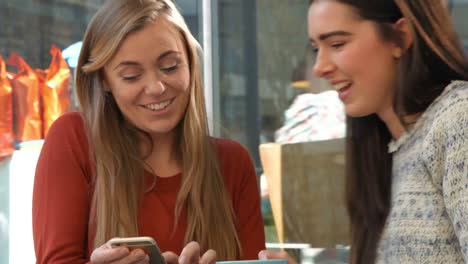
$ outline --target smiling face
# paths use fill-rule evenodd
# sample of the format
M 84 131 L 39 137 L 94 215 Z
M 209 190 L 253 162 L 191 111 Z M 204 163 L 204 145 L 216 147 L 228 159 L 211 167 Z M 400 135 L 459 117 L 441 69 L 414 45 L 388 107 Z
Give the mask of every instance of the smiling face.
M 180 33 L 164 17 L 160 17 L 154 22 L 135 32 L 131 33 L 124 39 L 115 55 L 104 68 L 105 83 L 107 88 L 112 95 L 126 120 L 142 130 L 154 136 L 171 133 L 184 116 L 188 103 L 190 91 L 190 73 L 186 49 Z
M 392 108 L 393 97 L 396 81 L 397 59 L 401 51 L 399 46 L 390 41 L 384 41 L 377 30 L 377 25 L 371 21 L 361 19 L 356 10 L 352 6 L 332 0 L 317 0 L 310 5 L 308 16 L 308 32 L 311 43 L 316 51 L 316 60 L 313 71 L 315 75 L 327 79 L 339 93 L 339 97 L 344 102 L 347 115 L 356 117 L 385 112 Z

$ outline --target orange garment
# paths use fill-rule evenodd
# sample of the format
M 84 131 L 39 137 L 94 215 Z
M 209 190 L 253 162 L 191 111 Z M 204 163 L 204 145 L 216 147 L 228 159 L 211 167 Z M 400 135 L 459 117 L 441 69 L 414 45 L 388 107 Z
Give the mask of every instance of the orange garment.
M 13 154 L 14 150 L 14 142 L 13 119 L 13 100 L 12 87 L 6 69 L 6 65 L 1 55 L 0 58 L 0 161 Z
M 13 75 L 11 83 L 13 91 L 13 106 L 15 134 L 15 138 L 17 142 L 21 142 L 33 140 L 38 140 L 43 138 L 42 129 L 42 124 L 39 85 L 39 78 L 37 74 L 26 62 L 22 57 L 15 53 L 11 53 L 9 58 L 7 64 L 17 67 L 18 73 Z
M 37 263 L 86 263 L 92 251 L 93 228 L 88 226 L 91 195 L 90 185 L 93 169 L 89 154 L 89 148 L 81 114 L 75 112 L 65 114 L 56 121 L 49 131 L 37 164 L 33 195 L 33 234 Z M 265 248 L 264 228 L 260 208 L 260 203 L 256 176 L 251 159 L 247 151 L 238 143 L 225 139 L 213 139 L 218 155 L 221 171 L 235 211 L 238 231 L 243 253 L 240 259 L 257 259 L 258 252 Z M 154 237 L 162 251 L 172 251 L 179 254 L 184 246 L 183 239 L 186 229 L 186 219 L 182 216 L 173 237 L 171 236 L 174 220 L 174 209 L 177 193 L 180 186 L 181 174 L 167 178 L 157 178 L 156 188 L 144 195 L 139 212 L 139 235 Z M 146 177 L 152 177 L 148 171 Z
M 71 72 L 66 62 L 61 53 L 60 49 L 54 45 L 52 45 L 50 52 L 52 59 L 50 66 L 46 71 L 46 75 L 41 86 L 41 91 L 43 107 L 43 133 L 45 137 L 50 127 L 57 118 L 67 111 L 70 102 L 69 87 Z

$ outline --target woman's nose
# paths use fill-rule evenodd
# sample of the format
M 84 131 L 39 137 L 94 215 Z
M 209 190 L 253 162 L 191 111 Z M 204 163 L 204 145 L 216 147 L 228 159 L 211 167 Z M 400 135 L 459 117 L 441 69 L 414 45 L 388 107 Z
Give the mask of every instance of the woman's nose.
M 151 95 L 155 95 L 158 96 L 164 94 L 164 93 L 166 90 L 166 85 L 160 80 L 153 80 L 146 88 L 146 93 Z
M 313 74 L 319 77 L 323 78 L 330 74 L 335 69 L 334 65 L 328 55 L 328 54 L 319 51 L 317 54 L 315 62 L 313 66 Z

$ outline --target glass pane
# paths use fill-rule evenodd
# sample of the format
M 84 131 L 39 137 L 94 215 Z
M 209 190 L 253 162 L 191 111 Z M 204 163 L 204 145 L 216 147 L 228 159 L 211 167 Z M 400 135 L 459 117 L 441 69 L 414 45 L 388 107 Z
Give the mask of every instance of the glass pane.
M 105 0 L 49 0 L 45 1 L 23 0 L 5 0 L 0 2 L 0 16 L 2 23 L 0 30 L 0 53 L 7 65 L 7 71 L 14 75 L 20 70 L 13 65 L 14 54 L 32 68 L 30 72 L 38 79 L 44 78 L 52 60 L 51 50 L 54 45 L 60 51 L 71 69 L 69 73 L 70 78 L 63 83 L 66 98 L 70 99 L 72 86 L 70 81 L 80 48 L 64 50 L 81 41 L 88 21 Z M 1 194 L 0 213 L 0 263 L 34 263 L 34 252 L 32 240 L 31 215 L 32 186 L 34 175 L 34 169 L 44 132 L 42 131 L 29 138 L 16 136 L 16 148 L 22 147 L 33 148 L 28 150 L 17 150 L 7 159 L 0 161 Z M 21 117 L 18 111 L 20 105 L 24 106 L 21 97 L 17 97 L 13 105 L 14 127 L 16 131 L 22 126 L 18 121 Z M 33 105 L 41 105 L 40 111 L 46 111 L 49 106 L 48 101 L 36 97 Z M 27 86 L 28 92 L 38 91 L 38 87 Z M 71 97 L 71 103 L 67 109 L 75 109 L 75 103 Z
M 221 136 L 233 138 L 246 146 L 254 160 L 259 176 L 263 173 L 259 155 L 259 146 L 263 143 L 276 141 L 275 134 L 285 123 L 285 110 L 290 107 L 297 95 L 302 94 L 316 93 L 325 86 L 318 80 L 301 85 L 293 82 L 308 80 L 312 58 L 308 45 L 307 26 L 306 21 L 308 5 L 307 1 L 297 0 L 288 1 L 280 0 L 218 0 L 216 5 L 218 32 L 213 32 L 215 40 L 214 46 L 218 47 L 213 57 L 219 59 L 218 66 L 214 68 L 215 89 L 219 86 L 219 94 L 217 98 L 220 111 L 219 118 Z M 265 180 L 262 176 L 260 182 L 262 193 L 262 212 L 264 216 L 267 242 L 278 242 L 272 216 L 272 211 L 265 190 Z M 303 75 L 299 79 L 296 75 Z
M 219 67 L 214 69 L 215 74 L 219 79 L 219 83 L 214 87 L 219 87 L 219 96 L 221 135 L 235 139 L 243 143 L 249 150 L 259 171 L 261 167 L 258 150 L 259 144 L 267 142 L 299 142 L 340 137 L 344 137 L 344 116 L 341 102 L 333 95 L 327 96 L 332 102 L 327 111 L 331 115 L 338 113 L 337 122 L 340 127 L 325 131 L 322 138 L 312 135 L 313 130 L 305 120 L 300 120 L 292 113 L 298 107 L 307 112 L 309 103 L 316 99 L 304 100 L 303 94 L 315 96 L 328 88 L 322 81 L 311 76 L 312 53 L 308 44 L 307 27 L 306 21 L 308 5 L 307 1 L 256 0 L 258 1 L 219 0 L 218 2 L 217 16 L 219 28 L 217 43 L 218 47 Z M 287 130 L 292 127 L 296 130 L 294 134 Z
M 200 16 L 201 10 L 202 0 L 177 0 L 175 1 L 181 12 L 191 32 L 200 44 L 202 40 L 201 38 L 202 36 L 201 22 L 200 24 L 201 18 L 201 14 Z
M 464 46 L 467 57 L 468 57 L 468 17 L 465 15 L 468 14 L 468 1 L 466 0 L 450 0 L 449 3 L 449 7 L 451 11 L 453 18 L 455 28 Z
M 283 112 L 290 103 L 295 94 L 301 92 L 291 88 L 290 79 L 293 69 L 304 56 L 304 48 L 307 43 L 306 19 L 307 3 L 303 1 L 259 0 L 255 1 L 247 0 L 219 0 L 218 4 L 219 46 L 219 69 L 214 69 L 215 73 L 219 75 L 219 86 L 221 113 L 220 121 L 222 135 L 238 140 L 247 146 L 254 159 L 256 166 L 260 167 L 258 149 L 260 142 L 273 141 L 273 132 L 281 125 Z

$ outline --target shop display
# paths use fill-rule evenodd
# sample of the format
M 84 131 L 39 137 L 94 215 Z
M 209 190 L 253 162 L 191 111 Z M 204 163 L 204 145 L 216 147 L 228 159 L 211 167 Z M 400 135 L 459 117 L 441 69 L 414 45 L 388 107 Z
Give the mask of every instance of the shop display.
M 10 82 L 8 78 L 8 74 L 6 68 L 5 62 L 0 55 L 0 161 L 9 156 L 13 153 L 14 149 L 13 115 L 12 102 L 13 101 L 12 88 Z
M 19 55 L 15 53 L 11 53 L 7 62 L 0 57 L 0 161 L 6 157 L 11 155 L 16 147 L 21 148 L 23 142 L 43 139 L 46 135 L 51 125 L 58 117 L 67 112 L 70 104 L 70 87 L 71 71 L 62 55 L 60 49 L 53 45 L 50 50 L 52 59 L 49 68 L 45 69 L 34 69 Z M 16 72 L 7 72 L 7 64 L 12 69 L 16 68 Z

